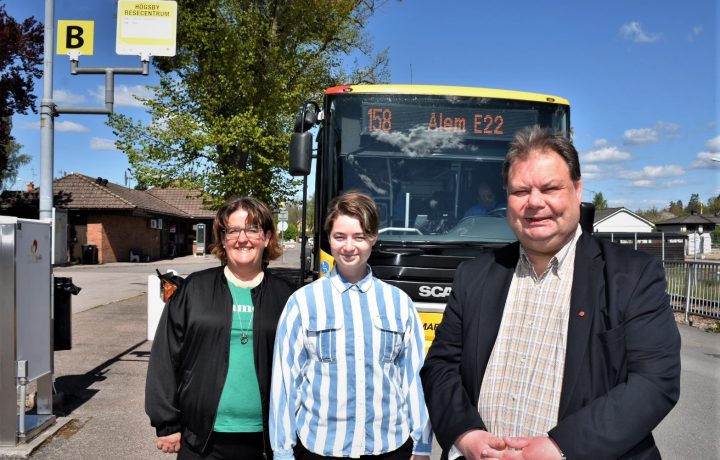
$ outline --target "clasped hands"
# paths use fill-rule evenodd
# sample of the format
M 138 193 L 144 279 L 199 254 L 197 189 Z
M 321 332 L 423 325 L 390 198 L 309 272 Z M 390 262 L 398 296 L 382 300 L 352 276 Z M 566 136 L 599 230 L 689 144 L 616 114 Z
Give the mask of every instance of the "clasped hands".
M 561 451 L 552 439 L 544 436 L 534 437 L 508 437 L 500 438 L 486 431 L 476 429 L 466 432 L 457 438 L 455 445 L 467 460 L 492 459 L 527 460 L 561 460 Z

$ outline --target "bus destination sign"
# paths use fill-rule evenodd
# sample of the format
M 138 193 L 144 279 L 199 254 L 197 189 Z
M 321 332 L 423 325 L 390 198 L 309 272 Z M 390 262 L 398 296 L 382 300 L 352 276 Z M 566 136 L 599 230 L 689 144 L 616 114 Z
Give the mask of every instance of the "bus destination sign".
M 461 133 L 464 138 L 473 139 L 485 139 L 508 140 L 521 128 L 537 123 L 537 110 L 514 110 L 444 106 L 423 106 L 404 104 L 386 104 L 362 103 L 362 133 L 371 135 L 376 133 L 407 132 L 414 129 L 422 129 L 432 132 L 454 132 Z

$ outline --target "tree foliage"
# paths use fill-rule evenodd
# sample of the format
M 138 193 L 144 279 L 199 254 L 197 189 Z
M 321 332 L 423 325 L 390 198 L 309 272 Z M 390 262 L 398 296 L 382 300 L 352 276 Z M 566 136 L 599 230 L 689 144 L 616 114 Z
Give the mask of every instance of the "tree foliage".
M 43 25 L 39 23 L 32 17 L 26 19 L 20 23 L 6 13 L 4 4 L 0 3 L 0 178 L 3 182 L 10 177 L 15 177 L 17 170 L 13 172 L 8 168 L 17 168 L 19 160 L 22 164 L 23 156 L 15 156 L 12 160 L 10 154 L 17 154 L 18 147 L 11 135 L 11 119 L 14 113 L 26 114 L 28 109 L 36 113 L 35 103 L 36 98 L 33 92 L 35 79 L 39 79 L 42 75 Z
M 289 223 L 287 229 L 283 232 L 283 236 L 284 240 L 289 241 L 296 241 L 298 237 L 298 230 L 297 226 L 293 223 Z
M 720 193 L 716 196 L 708 199 L 705 211 L 707 213 L 717 215 L 720 213 Z
M 682 216 L 686 214 L 685 211 L 683 204 L 681 200 L 676 200 L 678 201 L 671 201 L 668 207 L 668 211 L 674 215 L 677 216 Z
M 0 170 L 0 191 L 5 189 L 9 185 L 13 183 L 17 177 L 18 171 L 21 166 L 30 162 L 31 158 L 29 155 L 20 153 L 21 145 L 11 139 L 9 144 L 4 146 L 0 146 L 3 151 L 2 155 L 6 160 L 6 166 L 4 170 Z
M 598 192 L 594 194 L 594 196 L 592 202 L 595 207 L 596 210 L 606 209 L 608 206 L 607 200 L 603 196 L 602 192 Z
M 299 233 L 302 226 L 302 200 L 297 200 L 297 201 L 285 203 L 288 211 L 288 221 L 296 224 Z M 305 227 L 307 232 L 307 236 L 311 236 L 314 229 L 314 196 L 309 196 L 308 198 L 306 223 Z
M 654 207 L 648 210 L 637 210 L 635 213 L 653 222 L 656 222 L 675 217 L 682 217 L 687 216 L 694 212 L 697 214 L 712 215 L 718 215 L 720 212 L 720 195 L 709 198 L 705 204 L 702 203 L 699 194 L 693 193 L 690 197 L 687 206 L 683 205 L 683 200 L 670 201 L 667 207 L 660 209 Z
M 113 115 L 108 122 L 118 137 L 117 147 L 128 154 L 133 174 L 138 183 L 145 186 L 183 185 L 204 190 L 218 203 L 235 194 L 251 194 L 274 205 L 293 194 L 292 180 L 285 172 L 290 129 L 298 109 L 306 99 L 319 99 L 321 89 L 335 84 L 386 79 L 387 53 L 372 54 L 372 45 L 363 30 L 376 5 L 372 0 L 307 0 L 302 2 L 273 0 L 178 0 L 178 52 L 175 57 L 154 59 L 161 79 L 153 98 L 144 101 L 153 120 L 147 125 L 123 115 Z M 344 61 L 358 51 L 368 57 L 368 64 L 349 73 L 344 70 Z
M 685 210 L 685 214 L 702 214 L 702 202 L 700 201 L 699 194 L 693 193 L 695 194 L 691 194 L 691 197 Z

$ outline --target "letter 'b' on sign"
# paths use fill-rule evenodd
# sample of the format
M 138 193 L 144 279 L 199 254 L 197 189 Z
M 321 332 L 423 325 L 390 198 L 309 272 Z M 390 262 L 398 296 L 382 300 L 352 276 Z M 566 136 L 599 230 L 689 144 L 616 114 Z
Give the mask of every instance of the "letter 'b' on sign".
M 94 35 L 94 21 L 72 20 L 59 20 L 57 30 L 57 54 L 68 54 L 72 52 L 76 52 L 86 56 L 93 55 Z

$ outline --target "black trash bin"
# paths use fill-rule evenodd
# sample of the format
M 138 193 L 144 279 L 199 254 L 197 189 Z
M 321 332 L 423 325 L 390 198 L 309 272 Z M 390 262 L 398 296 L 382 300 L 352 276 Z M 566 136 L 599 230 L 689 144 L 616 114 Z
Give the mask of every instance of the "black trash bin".
M 56 277 L 54 280 L 54 323 L 53 327 L 54 335 L 54 340 L 53 347 L 54 351 L 70 350 L 72 341 L 71 326 L 71 295 L 76 295 L 80 292 L 81 288 L 72 283 L 72 278 L 62 277 Z
M 82 245 L 82 264 L 98 264 L 98 250 L 96 245 Z

